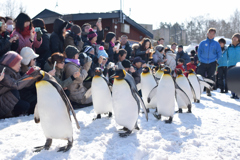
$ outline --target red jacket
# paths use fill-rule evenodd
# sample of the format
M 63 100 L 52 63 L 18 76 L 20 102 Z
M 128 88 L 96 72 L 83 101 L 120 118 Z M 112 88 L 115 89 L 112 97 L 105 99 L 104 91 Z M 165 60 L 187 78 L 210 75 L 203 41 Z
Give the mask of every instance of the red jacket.
M 185 71 L 183 64 L 181 65 L 177 65 L 175 71 L 176 73 L 176 69 L 181 69 L 182 71 L 183 72 Z M 183 73 L 186 77 L 188 75 L 185 73 Z
M 187 64 L 187 71 L 193 69 L 195 72 L 196 70 L 196 66 L 190 62 L 188 63 Z

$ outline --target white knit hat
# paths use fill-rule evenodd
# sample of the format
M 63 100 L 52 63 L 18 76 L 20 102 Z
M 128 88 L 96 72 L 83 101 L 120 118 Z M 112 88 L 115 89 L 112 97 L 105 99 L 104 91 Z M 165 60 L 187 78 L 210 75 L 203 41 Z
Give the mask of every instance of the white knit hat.
M 34 59 L 40 56 L 34 52 L 33 49 L 32 49 L 28 47 L 24 47 L 24 49 L 23 47 L 20 53 L 20 54 L 22 57 L 23 58 L 21 62 L 25 65 L 28 65 L 32 59 Z

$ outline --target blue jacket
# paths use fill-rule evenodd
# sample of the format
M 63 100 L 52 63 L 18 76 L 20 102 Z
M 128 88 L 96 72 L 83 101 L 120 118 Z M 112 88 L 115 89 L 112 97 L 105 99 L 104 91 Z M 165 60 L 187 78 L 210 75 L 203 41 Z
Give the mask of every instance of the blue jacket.
M 227 67 L 227 54 L 226 53 L 227 47 L 224 47 L 223 51 L 222 49 L 222 54 L 220 58 L 218 60 L 218 67 Z
M 227 53 L 228 67 L 234 66 L 238 63 L 236 62 L 240 62 L 240 43 L 236 46 L 235 46 L 231 44 L 229 46 L 226 52 Z
M 207 39 L 202 41 L 199 46 L 198 50 L 198 54 L 199 60 L 200 62 L 208 64 L 213 62 L 217 60 L 221 57 L 222 53 L 221 48 L 219 43 L 213 39 L 211 39 L 207 38 Z

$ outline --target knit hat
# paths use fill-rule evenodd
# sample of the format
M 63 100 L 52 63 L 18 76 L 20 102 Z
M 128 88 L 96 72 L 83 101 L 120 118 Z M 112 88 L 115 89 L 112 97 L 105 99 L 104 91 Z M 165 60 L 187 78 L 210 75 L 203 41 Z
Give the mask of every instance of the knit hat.
M 74 34 L 79 34 L 81 31 L 81 29 L 79 25 L 73 25 L 71 28 L 71 32 L 76 33 Z
M 3 57 L 1 60 L 1 64 L 4 65 L 11 67 L 15 66 L 18 62 L 22 60 L 22 58 L 19 54 L 14 51 L 8 51 Z
M 92 51 L 91 50 L 95 49 L 91 46 L 88 45 L 83 48 L 84 52 L 84 53 L 88 53 Z
M 121 62 L 123 67 L 126 68 L 130 68 L 131 66 L 131 62 L 128 60 L 126 59 Z
M 72 59 L 73 59 L 76 54 L 79 54 L 79 50 L 74 46 L 70 45 L 68 45 L 65 50 L 65 51 L 67 58 Z
M 108 55 L 104 49 L 103 45 L 102 47 L 101 45 L 99 48 L 98 55 L 98 59 L 101 55 L 102 56 L 106 58 L 108 58 Z
M 156 49 L 158 52 L 162 52 L 164 50 L 164 46 L 160 44 L 161 45 L 157 45 L 156 48 Z
M 109 42 L 108 43 L 112 40 L 112 38 L 116 36 L 117 35 L 113 32 L 108 32 L 106 36 L 105 42 Z
M 89 32 L 87 36 L 90 41 L 95 37 L 97 36 L 97 33 L 94 32 L 92 28 L 91 29 L 90 27 Z
M 24 65 L 28 65 L 32 59 L 34 59 L 40 56 L 34 52 L 33 49 L 32 49 L 28 47 L 24 47 L 24 49 L 23 47 L 20 53 L 20 54 L 22 57 L 22 62 Z

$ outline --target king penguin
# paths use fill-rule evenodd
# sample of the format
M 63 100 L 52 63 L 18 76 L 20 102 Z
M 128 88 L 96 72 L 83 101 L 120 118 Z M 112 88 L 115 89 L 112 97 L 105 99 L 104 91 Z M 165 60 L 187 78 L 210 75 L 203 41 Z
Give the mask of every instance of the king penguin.
M 151 72 L 151 69 L 148 67 L 144 67 L 142 72 L 141 75 L 141 82 L 142 98 L 143 100 L 145 105 L 146 105 L 147 110 L 149 113 L 149 108 L 153 108 L 152 109 L 156 108 L 156 102 L 157 98 L 155 96 L 153 99 L 150 104 L 149 102 L 148 104 L 147 99 L 149 94 L 152 89 L 157 86 L 157 83 L 154 77 Z
M 180 91 L 176 89 L 176 98 L 179 109 L 178 113 L 182 113 L 182 109 L 184 108 L 185 110 L 187 107 L 188 111 L 187 113 L 191 113 L 191 102 L 193 102 L 193 97 L 191 89 L 191 87 L 188 80 L 183 73 L 181 69 L 177 69 L 176 72 L 177 76 L 176 79 L 176 83 L 180 90 Z
M 154 115 L 157 119 L 161 119 L 161 115 L 168 117 L 169 117 L 169 120 L 164 121 L 167 123 L 171 123 L 175 112 L 175 84 L 171 75 L 171 70 L 169 67 L 165 67 L 163 76 L 162 77 L 159 82 L 158 86 L 153 89 L 150 93 L 148 97 L 148 102 L 152 102 L 150 101 L 154 98 L 153 97 L 157 96 L 157 113 L 154 113 Z
M 159 82 L 162 77 L 164 73 L 163 71 L 164 67 L 164 64 L 163 64 L 159 65 L 159 66 L 155 74 L 155 78 L 157 82 L 158 84 Z
M 48 150 L 52 143 L 52 139 L 59 139 L 68 140 L 67 146 L 62 147 L 57 151 L 61 151 L 65 152 L 69 150 L 72 146 L 73 142 L 73 130 L 71 121 L 70 112 L 71 111 L 76 122 L 77 128 L 80 129 L 75 113 L 69 100 L 61 86 L 57 82 L 54 77 L 43 71 L 40 71 L 43 77 L 43 78 L 36 83 L 37 97 L 37 104 L 35 108 L 34 115 L 34 119 L 36 123 L 40 122 L 44 133 L 47 140 L 44 146 L 35 147 L 35 152 L 39 152 L 43 149 Z
M 201 91 L 201 89 L 200 84 L 196 75 L 194 71 L 195 70 L 190 69 L 192 70 L 189 70 L 188 78 L 191 88 L 194 100 L 194 102 L 199 103 L 200 103 Z
M 122 69 L 119 69 L 115 71 L 117 72 L 111 77 L 115 79 L 114 80 L 112 91 L 113 105 L 113 109 L 116 123 L 122 126 L 124 126 L 125 133 L 119 133 L 120 137 L 125 137 L 131 134 L 133 129 L 135 129 L 139 130 L 138 126 L 137 125 L 137 121 L 140 110 L 140 105 L 145 112 L 146 118 L 148 121 L 148 117 L 145 105 L 138 93 L 136 86 L 131 86 L 135 83 L 133 82 L 129 82 L 132 80 L 128 78 L 126 78 L 126 71 Z
M 101 117 L 101 114 L 105 113 L 109 113 L 108 116 L 111 117 L 112 115 L 112 100 L 111 91 L 109 87 L 109 83 L 107 79 L 103 76 L 101 68 L 97 67 L 95 70 L 95 76 L 93 77 L 92 84 L 92 94 L 93 104 L 94 110 L 97 115 L 97 117 L 93 119 L 93 120 L 102 118 Z

